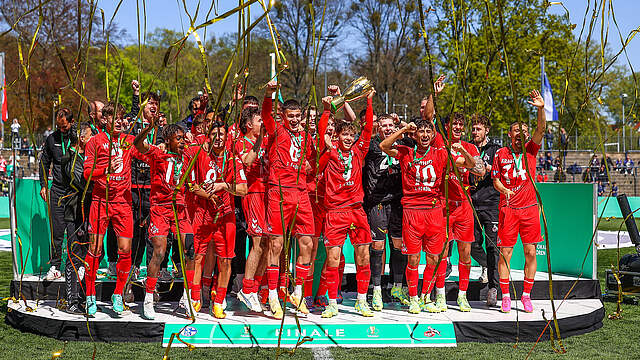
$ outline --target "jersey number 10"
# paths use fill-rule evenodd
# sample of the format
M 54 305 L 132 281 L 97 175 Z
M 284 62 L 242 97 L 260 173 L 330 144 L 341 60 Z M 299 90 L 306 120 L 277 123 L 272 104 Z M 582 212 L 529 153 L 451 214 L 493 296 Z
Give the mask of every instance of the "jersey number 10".
M 416 179 L 415 186 L 421 186 L 430 187 L 434 186 L 436 180 L 436 176 L 434 168 L 432 165 L 429 165 L 422 167 L 418 164 L 416 167 L 416 172 L 415 177 Z

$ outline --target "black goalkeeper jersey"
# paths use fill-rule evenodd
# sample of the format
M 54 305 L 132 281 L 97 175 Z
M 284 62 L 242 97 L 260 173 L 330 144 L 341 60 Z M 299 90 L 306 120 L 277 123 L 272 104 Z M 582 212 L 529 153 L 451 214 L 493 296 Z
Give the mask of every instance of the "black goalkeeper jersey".
M 473 205 L 476 210 L 497 210 L 499 201 L 499 192 L 494 187 L 490 172 L 487 172 L 484 177 L 480 178 L 474 174 L 470 174 L 470 194 Z M 488 165 L 492 165 L 497 150 L 502 147 L 490 140 L 482 147 L 478 147 L 480 154 L 485 166 Z

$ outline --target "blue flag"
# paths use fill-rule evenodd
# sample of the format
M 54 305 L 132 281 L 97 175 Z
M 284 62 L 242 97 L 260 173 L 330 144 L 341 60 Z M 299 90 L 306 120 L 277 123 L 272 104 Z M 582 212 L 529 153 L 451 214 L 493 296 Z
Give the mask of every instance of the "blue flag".
M 553 99 L 553 95 L 552 91 L 546 72 L 543 72 L 543 82 L 541 94 L 544 100 L 545 104 L 544 108 L 545 108 L 546 121 L 558 121 L 558 113 L 555 106 Z

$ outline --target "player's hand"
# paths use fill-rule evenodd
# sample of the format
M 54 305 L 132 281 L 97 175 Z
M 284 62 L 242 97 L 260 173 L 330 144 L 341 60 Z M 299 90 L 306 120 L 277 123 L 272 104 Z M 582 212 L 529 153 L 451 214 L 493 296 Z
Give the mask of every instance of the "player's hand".
M 331 109 L 331 102 L 333 98 L 332 96 L 322 97 L 322 102 L 324 110 L 325 111 L 330 111 Z
M 440 75 L 439 77 L 434 84 L 435 95 L 437 96 L 438 95 L 443 91 L 446 85 L 444 81 L 446 77 L 445 75 Z
M 234 93 L 232 100 L 234 102 L 236 102 L 240 100 L 244 97 L 243 87 L 242 84 L 238 83 L 236 87 L 236 91 Z
M 165 151 L 166 147 L 165 143 L 161 143 L 157 145 L 156 146 L 163 152 Z
M 506 190 L 505 195 L 507 199 L 508 202 L 510 198 L 516 194 L 511 190 L 507 189 L 507 192 Z
M 225 190 L 227 189 L 227 184 L 223 182 L 215 182 L 217 183 L 213 183 L 210 189 L 211 189 L 210 193 L 214 194 Z
M 543 109 L 544 107 L 544 101 L 538 90 L 533 89 L 529 94 L 531 100 L 528 101 L 529 104 L 534 106 L 538 108 L 539 109 Z
M 118 156 L 112 156 L 111 161 L 111 171 L 114 172 L 116 168 L 117 169 L 121 167 L 123 163 L 123 161 L 122 157 Z
M 368 94 L 367 97 L 368 99 L 372 99 L 375 96 L 376 92 L 375 88 L 372 88 Z
M 329 85 L 327 88 L 329 95 L 335 96 L 339 96 L 341 95 L 341 91 L 338 85 Z
M 42 199 L 46 202 L 47 201 L 48 193 L 48 188 L 46 187 L 42 187 L 40 191 L 40 195 Z
M 400 123 L 400 120 L 398 114 L 394 113 L 390 113 L 392 114 L 389 114 L 393 121 L 396 125 L 397 127 Z M 400 126 L 400 128 L 403 128 L 405 126 Z
M 267 83 L 267 84 L 265 92 L 265 97 L 271 97 L 274 92 L 276 92 L 279 86 L 278 82 L 276 80 L 272 80 Z
M 461 143 L 455 143 L 451 145 L 451 150 L 455 151 L 459 153 L 463 153 L 465 150 Z
M 131 85 L 133 92 L 134 95 L 139 95 L 140 87 L 139 81 L 134 79 L 133 81 L 132 79 Z
M 414 122 L 410 122 L 410 123 L 405 126 L 404 126 L 402 130 L 405 132 L 413 133 L 414 132 L 418 129 L 417 128 Z
M 208 92 L 206 86 L 203 88 L 202 94 L 203 93 L 200 97 L 201 104 L 201 108 L 204 108 L 208 102 L 209 97 L 208 96 Z
M 185 135 L 185 138 L 188 142 L 190 144 L 194 142 L 194 137 L 192 133 L 190 132 L 192 131 L 188 131 Z

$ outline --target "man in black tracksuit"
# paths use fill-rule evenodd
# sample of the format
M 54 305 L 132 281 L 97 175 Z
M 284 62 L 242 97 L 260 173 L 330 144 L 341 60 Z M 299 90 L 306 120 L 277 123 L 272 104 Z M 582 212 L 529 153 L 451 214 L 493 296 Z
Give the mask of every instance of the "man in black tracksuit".
M 74 121 L 72 112 L 67 108 L 61 108 L 56 113 L 56 125 L 57 129 L 51 134 L 46 139 L 41 152 L 39 168 L 40 181 L 41 189 L 40 194 L 43 200 L 49 200 L 50 218 L 52 230 L 52 240 L 50 246 L 50 268 L 46 276 L 46 280 L 52 281 L 61 277 L 61 271 L 62 247 L 65 231 L 69 229 L 64 217 L 64 206 L 61 199 L 69 193 L 69 184 L 64 182 L 62 174 L 62 158 L 68 154 L 71 143 L 71 136 L 73 132 Z M 48 189 L 48 181 L 51 180 L 51 189 L 49 193 Z M 49 171 L 52 167 L 51 176 L 49 178 Z
M 490 174 L 493 161 L 496 152 L 501 146 L 491 141 L 487 136 L 490 129 L 490 121 L 485 115 L 473 115 L 472 120 L 472 142 L 477 146 L 486 169 L 486 175 L 480 178 L 472 174 L 470 176 L 470 193 L 473 205 L 477 214 L 474 226 L 475 241 L 471 248 L 471 255 L 487 272 L 488 287 L 487 302 L 488 306 L 495 306 L 497 301 L 497 292 L 498 282 L 497 265 L 499 258 L 499 252 L 497 246 L 498 214 L 499 193 L 494 187 Z M 486 254 L 483 245 L 484 241 L 486 248 Z

